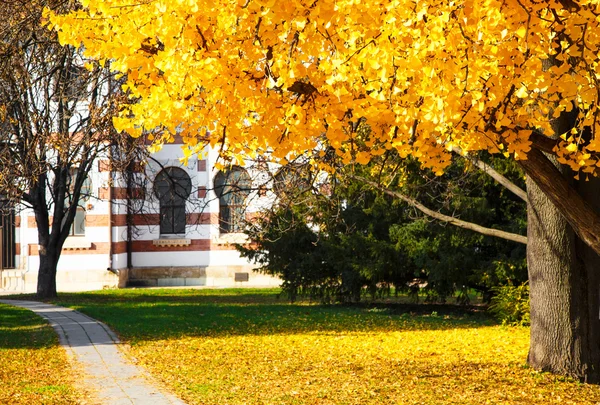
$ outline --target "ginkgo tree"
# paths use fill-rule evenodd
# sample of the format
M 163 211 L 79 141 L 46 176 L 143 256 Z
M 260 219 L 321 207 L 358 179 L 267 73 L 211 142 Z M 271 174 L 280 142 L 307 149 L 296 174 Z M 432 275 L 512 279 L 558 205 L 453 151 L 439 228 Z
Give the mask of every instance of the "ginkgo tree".
M 516 158 L 528 175 L 528 255 L 531 290 L 532 323 L 530 365 L 592 382 L 600 382 L 600 331 L 599 306 L 600 200 L 597 176 L 600 165 L 599 98 L 600 4 L 590 0 L 482 0 L 460 1 L 436 0 L 298 0 L 283 2 L 272 0 L 139 0 L 82 0 L 79 10 L 63 15 L 48 14 L 63 43 L 83 46 L 88 57 L 95 58 L 125 76 L 123 88 L 134 102 L 123 106 L 114 126 L 135 136 L 151 130 L 157 135 L 157 145 L 172 140 L 176 132 L 186 141 L 185 156 L 201 150 L 206 144 L 220 145 L 222 155 L 239 163 L 246 157 L 265 153 L 284 164 L 306 150 L 332 150 L 346 162 L 364 163 L 390 149 L 418 159 L 423 167 L 441 173 L 448 166 L 453 148 L 468 154 L 483 150 Z M 372 130 L 366 135 L 356 130 L 358 120 L 367 120 Z

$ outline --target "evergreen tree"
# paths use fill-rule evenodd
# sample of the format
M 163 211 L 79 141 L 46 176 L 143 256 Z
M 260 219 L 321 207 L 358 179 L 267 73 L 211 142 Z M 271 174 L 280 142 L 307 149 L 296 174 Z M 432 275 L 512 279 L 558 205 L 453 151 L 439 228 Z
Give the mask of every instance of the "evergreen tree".
M 489 227 L 523 234 L 526 224 L 525 203 L 462 158 L 456 158 L 444 176 L 438 177 L 429 172 L 418 170 L 416 161 L 405 161 L 387 156 L 366 166 L 340 168 L 337 177 L 328 179 L 327 187 L 314 187 L 317 176 L 310 174 L 308 166 L 293 172 L 295 176 L 275 176 L 275 188 L 280 190 L 278 203 L 247 229 L 253 242 L 251 247 L 238 246 L 243 255 L 256 261 L 264 272 L 284 279 L 283 288 L 292 300 L 300 295 L 327 301 L 359 301 L 362 291 L 374 296 L 392 291 L 413 291 L 421 285 L 430 299 L 444 301 L 458 290 L 463 300 L 467 298 L 466 291 L 472 287 L 488 297 L 492 287 L 510 283 L 519 284 L 526 281 L 525 246 L 447 225 L 418 214 L 413 207 L 376 189 L 357 178 L 363 176 L 388 182 L 388 188 L 406 193 L 438 211 Z M 517 184 L 523 184 L 523 176 L 514 163 L 504 159 L 485 157 Z

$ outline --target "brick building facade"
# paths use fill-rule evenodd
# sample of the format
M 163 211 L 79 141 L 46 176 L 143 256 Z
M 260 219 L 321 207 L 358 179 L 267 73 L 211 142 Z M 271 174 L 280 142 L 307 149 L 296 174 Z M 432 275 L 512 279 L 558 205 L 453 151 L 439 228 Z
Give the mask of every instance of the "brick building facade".
M 185 166 L 180 162 L 181 144 L 168 144 L 152 156 L 146 165 L 136 164 L 135 177 L 146 180 L 129 183 L 124 174 L 112 171 L 109 159 L 99 160 L 90 174 L 88 185 L 90 197 L 82 201 L 71 232 L 64 245 L 58 267 L 57 284 L 58 291 L 85 290 L 132 286 L 208 286 L 223 287 L 246 286 L 277 286 L 279 280 L 254 271 L 254 266 L 238 254 L 233 244 L 246 242 L 246 237 L 241 231 L 241 217 L 251 216 L 265 204 L 269 204 L 269 196 L 255 191 L 254 177 L 247 174 L 254 169 L 234 168 L 226 173 L 213 170 L 216 155 L 209 152 L 202 157 L 190 158 Z M 16 211 L 14 219 L 4 220 L 2 264 L 0 289 L 35 292 L 39 265 L 36 224 L 33 213 L 29 210 Z M 230 188 L 226 182 L 232 179 L 242 181 L 245 186 Z

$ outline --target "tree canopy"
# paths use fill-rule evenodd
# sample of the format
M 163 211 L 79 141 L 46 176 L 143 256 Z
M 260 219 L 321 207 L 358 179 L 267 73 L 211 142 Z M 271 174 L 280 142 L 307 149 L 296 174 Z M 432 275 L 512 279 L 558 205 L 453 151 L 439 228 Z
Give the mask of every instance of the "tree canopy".
M 82 0 L 83 8 L 67 15 L 51 15 L 63 43 L 83 46 L 87 55 L 111 63 L 111 68 L 128 76 L 123 86 L 137 102 L 124 108 L 113 124 L 135 136 L 147 130 L 157 133 L 159 142 L 167 141 L 178 131 L 193 149 L 207 140 L 212 145 L 224 142 L 227 153 L 240 159 L 247 153 L 270 152 L 277 159 L 291 159 L 300 151 L 331 145 L 348 162 L 366 163 L 371 157 L 393 147 L 402 156 L 414 155 L 423 166 L 439 173 L 451 162 L 448 150 L 457 145 L 464 153 L 480 150 L 505 153 L 522 160 L 533 144 L 554 133 L 549 119 L 573 110 L 578 126 L 566 129 L 555 149 L 559 161 L 586 175 L 594 173 L 599 162 L 597 69 L 600 46 L 600 6 L 594 1 L 477 0 L 464 2 L 429 0 L 380 0 L 376 1 L 330 0 L 279 2 L 272 0 L 180 0 L 174 1 Z M 348 122 L 359 117 L 367 119 L 373 130 L 367 138 L 359 136 Z M 584 136 L 583 128 L 591 129 L 591 135 Z
M 123 87 L 133 102 L 122 107 L 113 124 L 135 136 L 145 133 L 155 137 L 157 147 L 181 133 L 186 144 L 185 157 L 207 145 L 220 145 L 221 155 L 241 165 L 245 157 L 268 154 L 283 164 L 309 149 L 322 152 L 331 147 L 346 162 L 364 163 L 392 148 L 402 157 L 415 156 L 423 167 L 440 175 L 450 163 L 451 150 L 457 149 L 466 154 L 481 150 L 504 154 L 520 161 L 524 170 L 558 208 L 583 241 L 600 254 L 600 215 L 594 209 L 542 153 L 549 153 L 583 179 L 598 174 L 600 144 L 596 135 L 598 111 L 597 71 L 600 42 L 600 5 L 593 1 L 552 0 L 546 3 L 528 0 L 427 1 L 387 0 L 363 2 L 353 0 L 276 2 L 272 0 L 251 0 L 216 2 L 203 0 L 171 1 L 82 0 L 80 10 L 60 15 L 47 13 L 63 43 L 82 46 L 87 56 L 106 63 L 125 76 Z M 373 131 L 362 134 L 357 129 L 365 119 Z

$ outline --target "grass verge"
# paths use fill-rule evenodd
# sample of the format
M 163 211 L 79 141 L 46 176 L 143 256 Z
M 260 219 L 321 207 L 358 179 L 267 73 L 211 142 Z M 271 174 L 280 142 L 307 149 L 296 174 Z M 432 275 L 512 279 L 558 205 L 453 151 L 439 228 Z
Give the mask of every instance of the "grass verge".
M 65 351 L 58 344 L 57 336 L 49 325 L 41 318 L 30 311 L 6 305 L 0 303 L 0 404 L 56 404 L 79 404 L 83 401 L 82 396 L 73 388 L 74 378 Z
M 590 404 L 600 402 L 600 387 L 582 384 L 529 369 L 524 365 L 528 346 L 528 329 L 521 327 L 500 327 L 483 314 L 471 311 L 460 311 L 444 306 L 329 306 L 287 303 L 270 290 L 167 290 L 118 290 L 78 294 L 62 294 L 57 303 L 75 308 L 108 324 L 131 346 L 131 354 L 189 404 L 512 404 Z

